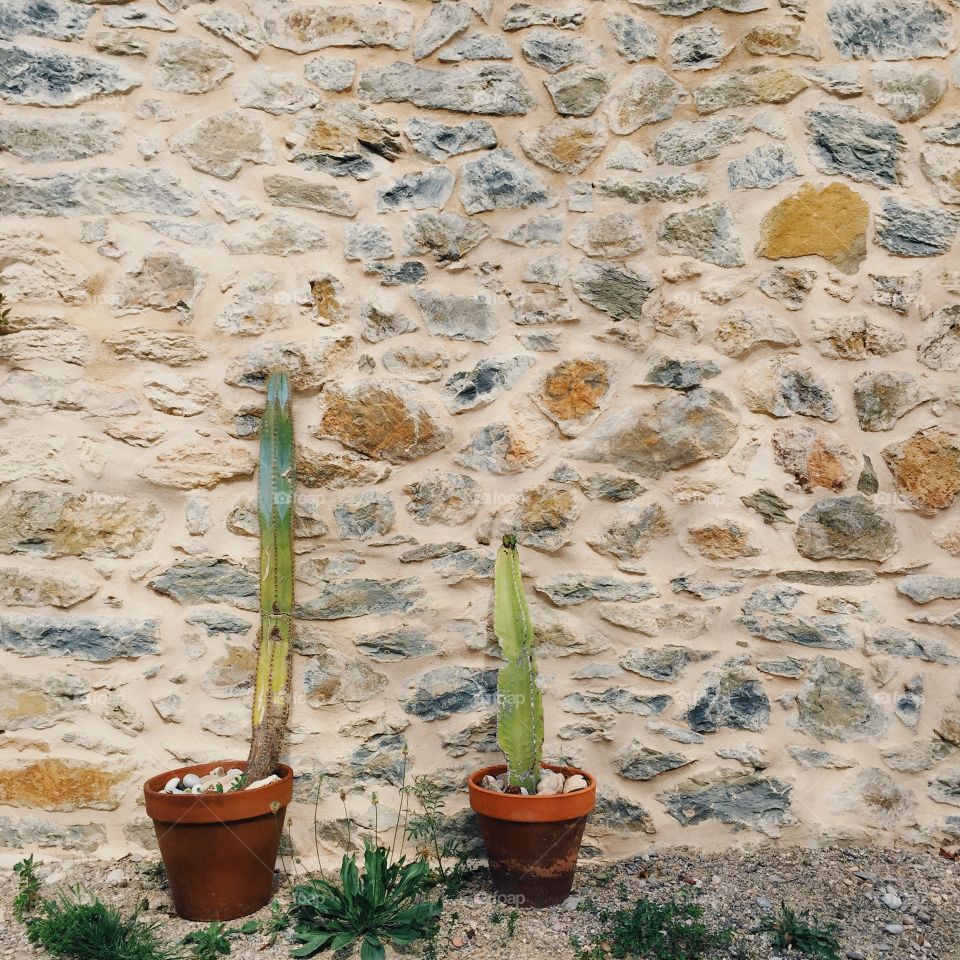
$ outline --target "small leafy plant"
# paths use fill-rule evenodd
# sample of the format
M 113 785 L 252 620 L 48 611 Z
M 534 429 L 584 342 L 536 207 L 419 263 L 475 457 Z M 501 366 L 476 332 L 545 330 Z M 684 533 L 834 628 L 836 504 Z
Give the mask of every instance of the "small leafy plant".
M 270 915 L 262 920 L 250 922 L 266 939 L 267 945 L 272 946 L 276 941 L 280 933 L 291 926 L 292 920 L 290 911 L 277 900 L 273 900 L 270 905 Z M 243 929 L 248 925 L 246 923 Z
M 4 332 L 10 323 L 11 309 L 8 305 L 4 294 L 0 291 L 0 333 Z
M 435 781 L 427 775 L 416 776 L 408 790 L 416 799 L 420 807 L 420 812 L 410 813 L 406 828 L 407 838 L 419 845 L 428 858 L 435 862 L 437 880 L 442 885 L 445 896 L 454 897 L 458 895 L 468 877 L 467 857 L 462 836 L 445 830 L 446 819 L 444 815 L 445 800 L 441 789 Z
M 363 874 L 358 868 L 355 855 L 343 856 L 338 885 L 317 877 L 294 887 L 291 911 L 295 922 L 295 937 L 304 944 L 292 952 L 292 957 L 309 957 L 322 950 L 338 951 L 359 942 L 361 960 L 383 960 L 385 953 L 384 942 L 400 946 L 434 936 L 442 903 L 426 898 L 431 883 L 429 864 L 423 857 L 408 863 L 403 856 L 392 863 L 387 848 L 366 844 Z
M 36 909 L 39 902 L 40 884 L 39 878 L 36 876 L 35 869 L 39 864 L 35 862 L 32 854 L 14 865 L 13 869 L 17 879 L 18 889 L 12 903 L 12 911 L 15 918 L 21 922 Z
M 831 922 L 821 925 L 811 915 L 809 911 L 795 912 L 782 903 L 780 916 L 765 916 L 759 925 L 751 932 L 769 935 L 771 945 L 777 953 L 795 952 L 814 960 L 840 960 L 840 946 L 835 935 L 837 925 Z
M 643 897 L 630 909 L 623 909 L 610 913 L 601 911 L 599 915 L 608 925 L 608 929 L 593 938 L 592 946 L 586 948 L 576 942 L 579 960 L 600 960 L 642 957 L 646 960 L 699 960 L 729 949 L 733 933 L 726 929 L 714 930 L 702 922 L 703 909 L 684 897 L 660 904 Z
M 183 938 L 181 943 L 191 947 L 192 956 L 198 960 L 217 960 L 218 957 L 231 954 L 231 946 L 227 936 L 236 931 L 228 929 L 223 922 L 212 921 L 207 927 L 192 931 Z
M 43 947 L 52 957 L 68 960 L 177 960 L 177 954 L 158 941 L 155 932 L 157 925 L 140 922 L 136 909 L 130 916 L 125 918 L 116 910 L 103 904 L 98 898 L 88 901 L 81 900 L 79 890 L 75 890 L 73 899 L 65 896 L 55 900 L 44 900 L 36 915 L 27 919 L 27 937 L 30 943 Z

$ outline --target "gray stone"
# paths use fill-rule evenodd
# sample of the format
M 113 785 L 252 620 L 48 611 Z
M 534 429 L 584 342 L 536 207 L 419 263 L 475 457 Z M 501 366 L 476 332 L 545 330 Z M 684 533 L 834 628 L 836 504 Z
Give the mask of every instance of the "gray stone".
M 284 291 L 282 279 L 275 274 L 265 271 L 257 271 L 237 281 L 228 288 L 233 291 L 231 303 L 220 313 L 214 322 L 215 328 L 235 336 L 254 336 L 271 330 L 288 326 L 291 321 L 291 313 L 289 309 L 288 296 Z
M 199 14 L 196 19 L 200 25 L 216 36 L 236 45 L 256 59 L 267 43 L 257 22 L 235 11 L 219 10 L 209 10 Z
M 788 310 L 795 311 L 803 308 L 818 276 L 817 271 L 800 268 L 790 268 L 777 263 L 761 276 L 758 286 L 763 294 L 780 303 Z
M 942 116 L 939 120 L 923 125 L 921 129 L 924 139 L 928 142 L 952 146 L 960 146 L 960 113 L 949 113 Z
M 728 356 L 741 357 L 760 346 L 783 347 L 799 345 L 799 340 L 794 330 L 765 310 L 756 309 L 748 311 L 735 311 L 722 319 L 714 332 L 714 340 L 719 350 Z
M 643 382 L 677 390 L 685 390 L 701 386 L 705 380 L 717 376 L 721 369 L 711 360 L 687 359 L 683 360 L 679 359 L 661 357 L 656 358 L 643 377 Z
M 950 648 L 939 640 L 896 627 L 885 626 L 866 633 L 864 649 L 868 655 L 883 655 L 904 658 L 916 658 L 927 662 L 954 665 L 960 662 L 960 658 L 950 652 Z
M 656 540 L 665 538 L 673 532 L 668 515 L 660 504 L 654 503 L 618 514 L 605 528 L 587 539 L 588 544 L 597 552 L 615 557 L 622 561 L 634 560 L 643 556 Z
M 344 232 L 344 242 L 343 253 L 346 260 L 351 261 L 368 261 L 390 259 L 395 255 L 392 240 L 386 228 L 382 224 L 356 223 L 347 226 Z
M 556 112 L 564 116 L 586 117 L 592 115 L 610 92 L 615 75 L 613 71 L 599 63 L 586 63 L 570 67 L 560 73 L 548 77 L 544 84 L 551 98 Z
M 901 199 L 890 197 L 884 199 L 882 207 L 876 218 L 876 242 L 895 255 L 909 257 L 923 257 L 936 256 L 949 252 L 953 244 L 960 221 L 960 216 L 937 207 L 930 206 L 905 198 Z
M 649 581 L 632 579 L 609 575 L 595 575 L 571 573 L 558 575 L 548 580 L 540 580 L 534 583 L 534 590 L 547 596 L 554 605 L 562 607 L 581 604 L 591 599 L 637 603 L 660 595 Z
M 936 311 L 927 322 L 933 327 L 929 335 L 922 340 L 918 347 L 918 361 L 930 369 L 950 372 L 960 370 L 960 305 L 952 305 Z
M 680 639 L 691 640 L 703 634 L 719 611 L 718 607 L 668 603 L 657 605 L 627 605 L 607 602 L 600 604 L 599 612 L 602 620 L 631 631 L 653 637 L 668 634 Z
M 622 213 L 612 213 L 601 216 L 580 218 L 570 235 L 568 242 L 591 257 L 614 258 L 623 258 L 643 249 L 644 241 L 640 221 L 634 215 Z
M 359 180 L 369 180 L 378 170 L 372 158 L 379 157 L 392 161 L 404 151 L 397 122 L 394 118 L 379 116 L 370 108 L 352 103 L 341 103 L 324 101 L 296 122 L 292 136 L 288 136 L 291 161 L 308 169 L 313 169 L 338 177 L 352 177 Z
M 652 680 L 669 682 L 679 679 L 688 665 L 709 659 L 714 655 L 712 651 L 699 651 L 676 645 L 669 644 L 662 647 L 630 650 L 618 660 L 619 665 L 626 670 Z
M 185 621 L 191 624 L 203 626 L 208 636 L 227 636 L 236 634 L 243 635 L 248 633 L 252 627 L 251 623 L 231 613 L 215 609 L 192 611 L 185 615 Z
M 403 228 L 404 253 L 417 255 L 430 254 L 441 264 L 457 262 L 490 235 L 490 228 L 480 221 L 467 219 L 451 211 L 439 214 L 416 214 L 409 219 Z
M 473 579 L 492 580 L 494 573 L 494 556 L 487 551 L 465 549 L 434 559 L 431 565 L 432 573 L 441 580 L 452 585 Z
M 224 558 L 202 557 L 190 557 L 173 564 L 147 582 L 148 587 L 161 595 L 168 596 L 182 604 L 225 603 L 246 610 L 258 610 L 258 578 L 253 570 L 234 561 Z
M 833 41 L 843 59 L 901 60 L 923 57 L 945 57 L 954 46 L 954 32 L 951 15 L 933 0 L 835 0 L 828 9 L 827 16 Z
M 615 767 L 620 775 L 626 779 L 636 781 L 648 781 L 663 773 L 683 767 L 695 761 L 675 752 L 665 753 L 644 745 L 638 740 L 633 740 L 618 751 L 613 758 Z
M 931 69 L 921 70 L 908 67 L 885 65 L 874 67 L 870 72 L 873 83 L 871 98 L 889 113 L 892 118 L 900 122 L 910 122 L 926 115 L 941 101 L 948 87 L 948 78 L 938 71 Z
M 250 5 L 270 45 L 299 54 L 307 53 L 331 47 L 386 47 L 396 50 L 403 50 L 409 47 L 413 26 L 413 14 L 404 9 L 389 9 L 377 4 L 331 4 L 287 3 L 274 0 L 255 0 Z
M 330 183 L 306 180 L 282 174 L 273 174 L 263 178 L 264 189 L 271 202 L 279 206 L 309 209 L 338 216 L 349 217 L 355 216 L 357 211 L 356 204 L 350 195 Z
M 842 617 L 829 616 L 768 617 L 747 615 L 737 618 L 734 622 L 743 627 L 753 636 L 772 642 L 781 643 L 793 643 L 804 646 L 834 650 L 847 650 L 855 647 L 855 640 Z
M 793 56 L 806 57 L 818 60 L 822 57 L 820 48 L 816 41 L 804 34 L 800 23 L 763 24 L 749 31 L 744 39 L 744 47 L 748 52 L 757 56 L 771 55 L 785 57 Z
M 795 544 L 800 554 L 810 559 L 850 559 L 887 560 L 897 552 L 901 544 L 894 525 L 881 508 L 867 497 L 859 493 L 849 496 L 842 496 L 820 501 L 812 506 L 799 520 L 795 536 Z
M 494 421 L 485 425 L 462 446 L 454 457 L 455 462 L 470 469 L 484 471 L 497 475 L 506 475 L 520 472 L 527 467 L 539 464 L 544 459 L 539 439 L 515 424 L 502 421 Z
M 685 95 L 681 86 L 657 66 L 636 66 L 617 86 L 610 97 L 605 109 L 611 131 L 616 134 L 623 135 L 629 134 L 646 125 L 669 119 Z
M 590 440 L 578 447 L 573 455 L 589 461 L 610 463 L 625 472 L 645 477 L 658 478 L 669 470 L 675 470 L 704 459 L 723 456 L 733 447 L 738 435 L 737 419 L 731 401 L 721 392 L 698 388 L 663 399 L 652 406 L 631 406 L 601 419 Z
M 767 103 L 780 104 L 790 102 L 807 88 L 807 82 L 799 75 L 775 66 L 767 65 L 755 65 L 742 70 L 718 75 L 710 79 L 695 90 L 693 94 L 697 112 L 701 114 L 711 114 L 720 110 Z
M 374 103 L 393 102 L 408 102 L 423 108 L 503 116 L 525 115 L 536 101 L 521 72 L 510 64 L 488 63 L 459 65 L 436 70 L 398 61 L 387 67 L 370 67 L 361 74 L 358 89 L 361 99 Z
M 89 855 L 106 842 L 106 828 L 101 824 L 71 824 L 67 825 L 31 816 L 19 816 L 15 817 L 0 817 L 0 845 L 6 848 L 20 850 L 30 848 L 55 848 L 59 850 L 74 851 Z
M 237 108 L 206 117 L 176 136 L 170 139 L 169 144 L 174 151 L 183 154 L 194 169 L 222 179 L 233 179 L 246 163 L 274 163 L 275 155 L 272 144 L 261 122 L 243 111 Z
M 329 57 L 317 57 L 307 62 L 304 68 L 304 74 L 307 80 L 323 90 L 331 92 L 342 92 L 352 88 L 356 71 L 356 60 L 351 58 Z
M 466 162 L 460 169 L 460 198 L 465 210 L 468 214 L 497 209 L 526 207 L 532 205 L 544 205 L 547 201 L 546 185 L 535 172 L 517 159 L 511 151 L 501 148 L 490 152 L 481 158 Z
M 30 50 L 14 45 L 0 47 L 0 100 L 13 104 L 32 104 L 42 106 L 71 106 L 105 96 L 126 93 L 142 84 L 140 76 L 109 61 L 93 57 L 70 55 L 51 49 Z
M 960 767 L 955 767 L 931 778 L 929 782 L 928 795 L 936 802 L 960 807 Z
M 722 31 L 714 25 L 705 23 L 683 28 L 677 31 L 671 36 L 667 51 L 671 68 L 680 71 L 699 71 L 712 69 L 720 65 L 733 48 L 727 41 Z
M 950 147 L 931 146 L 922 151 L 920 158 L 920 167 L 941 202 L 953 205 L 960 204 L 960 161 L 957 156 L 957 151 Z
M 738 594 L 743 588 L 743 584 L 738 582 L 720 583 L 705 579 L 696 578 L 688 574 L 682 574 L 670 580 L 671 590 L 675 593 L 688 593 L 700 600 L 708 600 Z
M 425 721 L 445 719 L 453 714 L 469 712 L 492 704 L 496 698 L 497 669 L 475 669 L 462 666 L 446 666 L 436 668 L 409 682 L 407 688 L 410 694 L 400 702 L 404 711 Z
M 721 727 L 759 732 L 769 723 L 769 700 L 760 681 L 752 669 L 737 661 L 731 661 L 720 670 L 707 673 L 694 703 L 686 715 L 687 722 L 694 731 L 700 733 L 717 732 Z
M 907 744 L 889 747 L 881 751 L 884 764 L 897 772 L 914 774 L 930 770 L 955 754 L 957 749 L 954 745 L 938 739 L 927 741 L 917 740 Z
M 302 686 L 307 704 L 314 707 L 342 704 L 348 709 L 355 709 L 357 705 L 367 702 L 379 696 L 388 685 L 388 678 L 372 668 L 362 659 L 348 658 L 338 652 L 330 650 L 311 658 L 302 676 Z
M 53 559 L 66 556 L 89 558 L 106 557 L 129 558 L 151 547 L 166 518 L 155 502 L 99 493 L 44 491 L 14 491 L 0 505 L 0 553 L 29 555 Z
M 448 408 L 452 413 L 457 414 L 485 406 L 513 387 L 527 370 L 534 364 L 534 359 L 523 354 L 508 358 L 489 358 L 479 361 L 472 370 L 455 373 L 444 382 L 444 391 L 449 394 Z
M 847 769 L 856 766 L 856 761 L 847 759 L 816 748 L 795 746 L 788 746 L 787 751 L 802 769 Z
M 423 171 L 417 171 L 405 174 L 378 189 L 375 196 L 378 213 L 406 210 L 421 210 L 431 208 L 441 209 L 452 194 L 456 177 L 452 172 L 443 166 L 434 166 Z
M 563 29 L 574 30 L 583 24 L 586 12 L 583 6 L 577 3 L 558 7 L 551 7 L 535 4 L 520 2 L 509 7 L 505 13 L 501 25 L 503 30 L 510 32 L 537 26 L 553 26 Z
M 265 342 L 246 353 L 234 357 L 228 365 L 224 378 L 225 382 L 235 386 L 265 391 L 270 369 L 275 366 L 283 366 L 288 370 L 293 390 L 319 390 L 353 358 L 354 341 L 352 337 L 317 337 L 303 341 L 279 341 Z
M 796 728 L 823 742 L 827 740 L 874 742 L 886 731 L 889 719 L 865 682 L 861 671 L 831 657 L 818 656 L 814 662 L 797 696 Z
M 742 266 L 744 262 L 739 235 L 735 231 L 731 211 L 725 203 L 717 202 L 686 211 L 680 211 L 669 215 L 658 226 L 658 242 L 661 252 L 686 256 L 724 267 Z
M 118 281 L 113 292 L 113 310 L 119 314 L 138 313 L 145 309 L 152 309 L 161 311 L 174 309 L 188 316 L 193 305 L 203 288 L 206 277 L 194 265 L 186 261 L 175 251 L 162 247 L 157 247 L 139 260 Z
M 32 677 L 28 675 L 6 673 L 0 683 L 0 725 L 7 731 L 48 728 L 63 720 L 71 721 L 80 711 L 86 710 L 86 698 L 91 689 L 88 683 L 79 676 L 62 673 L 50 673 L 42 677 Z
M 960 599 L 960 578 L 955 578 L 918 574 L 906 576 L 897 583 L 897 591 L 919 604 L 924 604 L 939 599 Z
M 773 417 L 782 418 L 794 415 L 817 418 L 832 422 L 837 420 L 840 414 L 831 391 L 826 381 L 815 374 L 811 368 L 799 366 L 785 358 L 779 357 L 761 364 L 741 377 L 741 385 L 748 409 L 757 413 L 765 413 Z
M 727 170 L 729 187 L 734 190 L 767 189 L 799 175 L 793 155 L 781 146 L 760 146 L 745 156 L 730 161 Z
M 406 740 L 401 734 L 386 733 L 373 736 L 353 752 L 348 759 L 348 766 L 351 776 L 357 781 L 373 781 L 385 783 L 398 788 L 403 786 L 406 769 L 411 761 Z
M 608 31 L 614 39 L 617 51 L 629 64 L 658 57 L 659 39 L 655 31 L 647 24 L 638 18 L 622 13 L 614 13 L 607 16 L 604 21 Z
M 903 183 L 903 155 L 906 148 L 906 141 L 895 123 L 870 115 L 853 106 L 825 106 L 807 111 L 804 117 L 810 139 L 812 159 L 819 172 L 830 175 L 843 175 L 857 182 L 871 183 L 885 189 Z
M 20 118 L 12 116 L 0 119 L 0 149 L 28 162 L 49 162 L 86 159 L 93 156 L 117 151 L 122 143 L 123 122 L 121 116 L 82 113 L 74 119 L 66 118 L 49 120 L 28 117 Z
M 934 395 L 915 374 L 899 371 L 875 371 L 861 374 L 854 383 L 854 399 L 860 429 L 867 431 L 883 431 L 892 429 L 898 420 L 911 410 L 933 399 Z
M 672 704 L 672 698 L 666 694 L 652 695 L 643 695 L 623 688 L 612 687 L 602 690 L 586 690 L 567 695 L 562 701 L 562 710 L 576 715 L 607 716 L 614 714 L 634 715 L 647 717 L 663 713 Z
M 319 94 L 312 88 L 303 83 L 294 75 L 263 67 L 246 73 L 234 86 L 234 98 L 240 106 L 256 109 L 275 115 L 291 114 L 315 105 L 320 99 Z
M 832 359 L 851 360 L 861 360 L 873 356 L 884 356 L 903 350 L 907 344 L 906 337 L 899 331 L 875 322 L 864 314 L 845 317 L 820 317 L 813 321 L 813 340 L 820 353 Z
M 646 270 L 636 270 L 624 264 L 598 262 L 583 259 L 571 275 L 571 281 L 574 292 L 579 299 L 618 320 L 631 319 L 640 320 L 643 306 L 657 285 L 656 279 Z
M 722 769 L 684 781 L 657 796 L 666 811 L 684 827 L 698 824 L 708 820 L 715 820 L 738 827 L 754 829 L 773 837 L 779 836 L 782 826 L 793 821 L 789 813 L 791 786 L 783 781 L 728 769 Z
M 65 0 L 7 0 L 0 14 L 0 39 L 10 40 L 19 35 L 36 36 L 54 40 L 69 41 L 80 39 L 84 36 L 90 19 L 95 14 L 95 9 Z
M 709 186 L 709 179 L 706 174 L 672 175 L 635 178 L 628 180 L 613 178 L 607 178 L 596 181 L 594 185 L 599 196 L 621 200 L 631 204 L 643 204 L 651 202 L 682 202 L 706 196 Z
M 417 325 L 405 315 L 397 311 L 384 308 L 371 303 L 366 303 L 361 310 L 361 334 L 364 340 L 371 343 L 377 343 L 417 329 Z
M 472 14 L 470 4 L 461 0 L 443 0 L 433 5 L 414 37 L 412 47 L 412 53 L 415 60 L 420 60 L 429 55 L 467 28 L 471 20 Z
M 438 58 L 441 62 L 448 63 L 462 62 L 464 60 L 508 60 L 513 58 L 513 52 L 504 38 L 496 34 L 480 33 L 472 33 L 439 53 Z
M 184 38 L 163 42 L 158 48 L 155 63 L 154 83 L 157 89 L 175 93 L 200 94 L 209 92 L 220 86 L 234 71 L 234 63 L 231 57 L 216 45 L 194 38 Z
M 488 343 L 494 338 L 495 324 L 489 296 L 483 292 L 473 295 L 445 294 L 416 288 L 410 294 L 420 309 L 427 329 L 431 334 L 452 339 Z
M 409 612 L 422 597 L 424 592 L 419 580 L 412 578 L 393 580 L 378 580 L 359 578 L 320 582 L 320 591 L 316 596 L 299 604 L 297 608 L 297 617 L 308 620 L 332 620 L 364 616 L 369 614 L 386 615 Z
M 237 255 L 265 255 L 285 257 L 322 249 L 328 245 L 326 233 L 311 221 L 284 215 L 280 215 L 263 220 L 250 230 L 227 237 L 224 241 L 230 253 Z
M 68 609 L 96 594 L 100 586 L 96 582 L 62 573 L 54 576 L 35 571 L 27 567 L 1 567 L 0 572 L 0 602 L 8 606 L 22 606 L 27 607 L 52 606 L 62 609 Z
M 747 135 L 748 125 L 745 119 L 735 114 L 727 114 L 707 119 L 695 121 L 681 121 L 673 124 L 657 136 L 654 146 L 657 163 L 676 166 L 692 164 L 701 161 L 715 158 L 728 146 L 742 141 Z
M 840 98 L 856 97 L 862 95 L 864 88 L 859 67 L 851 64 L 843 64 L 818 67 L 802 67 L 799 71 L 804 78 L 815 84 L 828 93 Z
M 443 160 L 447 158 L 480 149 L 489 149 L 497 146 L 497 134 L 492 125 L 486 120 L 472 120 L 460 125 L 452 125 L 419 117 L 413 117 L 404 125 L 404 133 L 416 151 L 434 160 Z
M 437 523 L 448 525 L 458 525 L 472 518 L 479 511 L 482 499 L 480 485 L 469 476 L 435 470 L 428 472 L 423 478 L 403 487 L 409 498 L 406 509 L 416 522 L 427 525 Z
M 563 30 L 543 28 L 531 30 L 525 34 L 521 43 L 521 51 L 525 60 L 533 66 L 540 68 L 550 74 L 554 74 L 576 63 L 582 63 L 592 58 L 597 52 L 597 45 L 587 39 Z
M 132 658 L 159 653 L 159 623 L 155 620 L 123 620 L 111 618 L 74 618 L 6 615 L 0 618 L 0 648 L 27 657 L 40 656 L 67 657 L 83 661 L 104 662 L 122 658 Z
M 581 173 L 600 155 L 608 140 L 607 130 L 599 120 L 583 119 L 558 120 L 519 135 L 518 141 L 523 151 L 529 158 L 542 165 L 557 172 L 572 173 Z
M 390 494 L 373 491 L 366 491 L 354 495 L 348 499 L 339 503 L 333 510 L 334 519 L 341 539 L 363 541 L 388 533 L 393 526 L 395 518 L 395 509 Z

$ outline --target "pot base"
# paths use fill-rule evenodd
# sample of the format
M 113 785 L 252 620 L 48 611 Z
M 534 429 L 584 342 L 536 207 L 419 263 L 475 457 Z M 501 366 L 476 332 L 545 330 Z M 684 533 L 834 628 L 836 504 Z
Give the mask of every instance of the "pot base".
M 588 785 L 586 789 L 568 794 L 524 796 L 488 790 L 479 785 L 485 775 L 498 775 L 506 769 L 503 765 L 485 768 L 472 774 L 468 781 L 471 806 L 477 815 L 486 848 L 493 886 L 498 898 L 507 907 L 545 907 L 560 904 L 571 892 L 581 842 L 588 815 L 595 806 L 596 783 L 593 777 L 581 770 L 544 764 L 545 768 L 560 772 L 566 776 L 583 775 Z
M 260 909 L 271 899 L 276 858 L 285 821 L 286 808 L 292 796 L 292 769 L 279 765 L 280 781 L 252 791 L 176 796 L 161 793 L 163 785 L 171 778 L 193 773 L 203 776 L 216 766 L 244 768 L 243 762 L 227 761 L 182 768 L 152 777 L 144 786 L 147 813 L 152 819 L 177 914 L 184 919 L 202 921 L 226 921 L 246 916 Z

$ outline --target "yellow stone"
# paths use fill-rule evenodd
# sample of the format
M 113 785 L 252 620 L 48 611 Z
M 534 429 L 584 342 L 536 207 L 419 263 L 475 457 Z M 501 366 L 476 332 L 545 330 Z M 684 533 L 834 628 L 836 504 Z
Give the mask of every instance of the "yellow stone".
M 818 256 L 827 260 L 845 273 L 855 273 L 866 256 L 866 235 L 869 207 L 861 196 L 844 184 L 834 183 L 822 189 L 806 184 L 796 193 L 786 198 L 766 214 L 761 225 L 761 239 L 757 248 L 757 255 L 770 259 Z

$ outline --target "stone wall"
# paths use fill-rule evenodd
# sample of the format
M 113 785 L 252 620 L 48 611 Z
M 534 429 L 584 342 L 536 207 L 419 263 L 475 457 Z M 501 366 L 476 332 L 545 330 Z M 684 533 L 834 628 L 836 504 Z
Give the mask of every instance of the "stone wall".
M 144 776 L 188 761 L 244 756 L 256 603 L 254 465 L 265 370 L 278 361 L 292 368 L 300 443 L 297 694 L 288 753 L 298 775 L 293 841 L 312 857 L 313 794 L 320 789 L 320 840 L 332 854 L 343 832 L 340 790 L 355 817 L 368 823 L 375 790 L 387 821 L 405 758 L 462 799 L 465 772 L 496 758 L 492 718 L 497 658 L 490 623 L 493 549 L 504 531 L 517 530 L 538 634 L 550 757 L 588 766 L 603 785 L 588 844 L 612 855 L 659 842 L 717 845 L 764 837 L 866 836 L 927 842 L 960 828 L 960 612 L 960 423 L 960 263 L 954 249 L 960 217 L 960 5 L 954 0 L 586 0 L 395 2 L 372 6 L 259 0 L 103 2 L 5 0 L 0 11 L 0 282 L 12 309 L 0 347 L 0 843 L 7 857 L 38 846 L 110 854 L 151 843 L 138 792 Z

